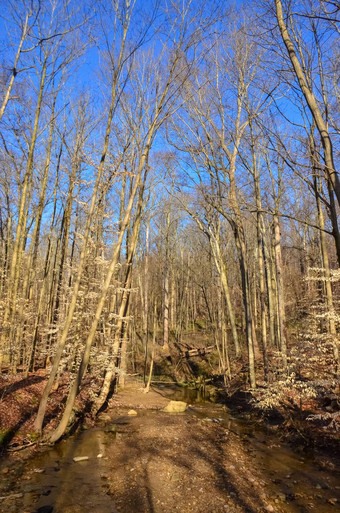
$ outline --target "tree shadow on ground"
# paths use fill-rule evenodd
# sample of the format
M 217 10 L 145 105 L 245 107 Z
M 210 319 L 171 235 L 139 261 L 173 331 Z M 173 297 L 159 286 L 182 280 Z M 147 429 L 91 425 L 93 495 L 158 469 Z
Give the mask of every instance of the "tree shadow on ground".
M 12 394 L 19 390 L 41 382 L 46 380 L 45 376 L 32 375 L 24 378 L 19 381 L 15 381 L 14 383 L 10 383 L 0 388 L 0 396 L 3 400 L 7 395 Z
M 5 453 L 9 448 L 13 439 L 17 434 L 21 427 L 28 421 L 37 413 L 38 409 L 38 404 L 21 416 L 20 420 L 14 425 L 10 427 L 4 435 L 1 441 L 0 446 L 0 453 Z M 55 408 L 48 413 L 45 418 L 45 423 L 47 423 L 53 418 L 57 415 L 58 411 L 60 408 L 60 402 Z M 25 446 L 25 443 L 19 442 L 12 446 L 13 448 L 18 447 Z
M 128 442 L 128 446 L 117 460 L 118 469 L 122 465 L 126 470 L 131 464 L 132 472 L 136 472 L 136 464 L 142 462 L 137 481 L 131 483 L 127 476 L 126 485 L 124 480 L 119 489 L 113 486 L 112 494 L 113 500 L 120 504 L 124 513 L 131 511 L 138 513 L 154 512 L 163 510 L 169 512 L 178 511 L 176 497 L 187 497 L 188 503 L 193 498 L 200 500 L 202 490 L 209 490 L 209 495 L 215 503 L 209 505 L 206 501 L 181 511 L 204 512 L 207 508 L 216 513 L 224 511 L 235 511 L 231 508 L 226 510 L 225 505 L 229 502 L 233 502 L 234 506 L 245 513 L 258 513 L 267 507 L 262 495 L 263 488 L 256 490 L 249 480 L 250 471 L 239 465 L 235 473 L 227 470 L 226 463 L 226 456 L 228 449 L 228 440 L 220 438 L 215 434 L 203 433 L 195 434 L 194 429 L 189 429 L 186 435 L 188 446 L 177 449 L 173 446 L 174 440 L 151 435 L 148 439 L 136 437 Z M 159 427 L 160 432 L 168 427 L 160 422 Z M 235 466 L 239 463 L 236 457 Z M 170 480 L 174 476 L 175 482 Z

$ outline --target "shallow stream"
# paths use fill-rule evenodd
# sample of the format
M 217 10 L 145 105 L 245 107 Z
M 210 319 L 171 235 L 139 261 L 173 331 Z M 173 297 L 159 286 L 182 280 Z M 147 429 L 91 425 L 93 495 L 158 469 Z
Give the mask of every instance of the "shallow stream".
M 17 482 L 13 489 L 6 489 L 6 479 L 13 474 L 12 463 L 0 470 L 2 480 L 0 486 L 0 512 L 2 503 L 6 505 L 6 513 L 81 513 L 115 513 L 112 499 L 105 492 L 105 480 L 103 476 L 106 466 L 105 455 L 107 444 L 114 444 L 117 437 L 124 437 L 124 431 L 131 421 L 131 417 L 125 416 L 112 421 L 118 426 L 115 438 L 103 428 L 96 428 L 83 431 L 79 434 L 43 451 L 29 460 L 22 467 L 16 466 Z M 218 423 L 239 436 L 245 450 L 253 460 L 254 465 L 269 479 L 269 488 L 266 492 L 278 506 L 278 510 L 289 513 L 305 513 L 309 512 L 326 513 L 340 511 L 340 464 L 329 456 L 298 450 L 294 451 L 290 446 L 281 442 L 278 436 L 270 434 L 253 422 L 236 418 L 221 405 L 211 403 L 200 393 L 191 389 L 166 386 L 159 386 L 158 391 L 169 399 L 184 400 L 192 405 L 185 414 L 199 417 L 204 422 Z M 138 416 L 141 423 L 145 416 L 153 415 L 156 420 L 157 412 L 145 410 Z M 72 460 L 76 456 L 87 456 L 90 460 L 76 463 Z M 4 503 L 4 498 L 12 495 L 13 501 Z

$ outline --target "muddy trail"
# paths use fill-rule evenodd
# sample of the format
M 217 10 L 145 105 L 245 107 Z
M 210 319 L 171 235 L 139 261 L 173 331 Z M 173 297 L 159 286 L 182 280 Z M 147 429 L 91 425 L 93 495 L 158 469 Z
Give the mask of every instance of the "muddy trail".
M 0 510 L 9 513 L 116 513 L 204 513 L 210 512 L 249 513 L 273 512 L 282 513 L 314 512 L 325 513 L 340 511 L 340 465 L 329 457 L 294 450 L 253 423 L 234 418 L 224 406 L 207 402 L 195 392 L 169 387 L 160 387 L 145 395 L 138 385 L 130 385 L 111 400 L 110 410 L 101 415 L 97 427 L 88 429 L 49 448 L 42 447 L 31 457 L 24 459 L 22 454 L 14 454 L 1 463 Z M 162 411 L 170 399 L 187 400 L 191 405 L 184 414 L 170 414 Z M 132 407 L 138 415 L 128 415 Z M 87 457 L 84 461 L 73 461 L 80 457 Z

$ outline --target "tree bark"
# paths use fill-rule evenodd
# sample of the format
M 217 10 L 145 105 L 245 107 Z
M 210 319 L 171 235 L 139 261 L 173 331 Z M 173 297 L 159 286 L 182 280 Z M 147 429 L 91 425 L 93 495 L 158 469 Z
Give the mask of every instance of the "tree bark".
M 277 296 L 278 308 L 278 320 L 279 342 L 279 347 L 282 357 L 283 369 L 285 373 L 287 369 L 287 354 L 286 331 L 285 301 L 284 297 L 283 270 L 281 246 L 281 234 L 278 214 L 276 212 L 273 217 L 274 246 L 274 249 L 276 268 Z

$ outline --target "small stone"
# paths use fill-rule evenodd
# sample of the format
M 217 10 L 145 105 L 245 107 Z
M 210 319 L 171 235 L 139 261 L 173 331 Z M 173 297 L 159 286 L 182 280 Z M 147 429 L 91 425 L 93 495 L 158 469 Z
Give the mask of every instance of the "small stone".
M 265 506 L 265 510 L 269 512 L 269 513 L 273 513 L 274 511 L 274 507 L 271 505 L 269 504 Z
M 128 413 L 129 416 L 135 416 L 137 415 L 137 411 L 136 411 L 132 409 L 133 410 L 129 410 Z
M 80 456 L 78 457 L 74 457 L 73 460 L 75 462 L 87 461 L 90 458 L 87 456 Z
M 328 504 L 329 503 L 332 505 L 336 505 L 338 501 L 337 498 L 331 498 L 328 500 Z
M 316 486 L 316 490 L 317 489 L 319 490 L 323 488 L 322 487 L 320 484 L 317 484 Z
M 1 471 L 2 474 L 8 474 L 9 472 L 9 468 L 8 467 L 4 467 Z
M 180 475 L 175 473 L 176 474 L 173 474 L 170 478 L 171 481 L 179 481 L 180 479 Z
M 45 472 L 45 469 L 37 468 L 35 468 L 34 471 L 36 473 L 40 473 L 38 474 L 43 473 Z
M 111 420 L 111 416 L 107 414 L 103 413 L 104 414 L 100 414 L 98 417 L 99 420 L 105 422 L 109 422 Z
M 102 452 L 101 454 L 100 452 L 97 456 L 97 458 L 102 458 L 103 456 Z

